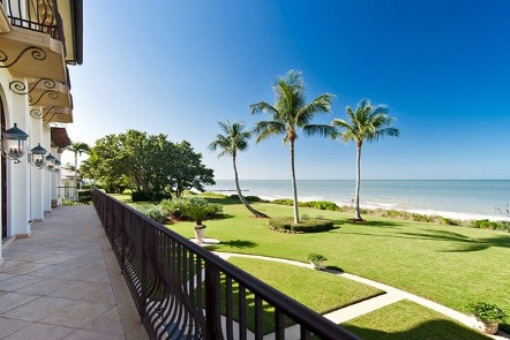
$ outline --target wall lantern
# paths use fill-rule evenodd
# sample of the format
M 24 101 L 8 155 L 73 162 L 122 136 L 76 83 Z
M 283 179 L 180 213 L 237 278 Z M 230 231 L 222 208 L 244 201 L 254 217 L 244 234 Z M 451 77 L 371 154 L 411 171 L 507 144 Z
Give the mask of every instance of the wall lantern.
M 58 159 L 56 159 L 54 165 L 55 163 L 55 166 L 54 171 L 56 172 L 60 171 L 61 161 Z
M 2 133 L 2 155 L 7 159 L 14 160 L 15 165 L 16 164 L 20 163 L 20 158 L 24 155 L 25 151 L 25 141 L 29 136 L 22 130 L 18 128 L 15 122 L 13 127 L 3 132 Z
M 30 150 L 30 152 L 28 156 L 30 164 L 41 169 L 45 164 L 45 157 L 44 157 L 47 152 L 38 142 L 38 145 Z
M 55 163 L 57 160 L 58 159 L 51 155 L 51 153 L 45 158 L 46 160 L 45 168 L 50 171 L 53 171 L 55 167 Z

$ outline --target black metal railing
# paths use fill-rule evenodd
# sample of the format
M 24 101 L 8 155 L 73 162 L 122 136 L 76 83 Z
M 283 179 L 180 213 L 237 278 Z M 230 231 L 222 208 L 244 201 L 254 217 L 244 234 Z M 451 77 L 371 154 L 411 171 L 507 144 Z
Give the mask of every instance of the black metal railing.
M 263 339 L 264 335 L 274 333 L 274 339 L 311 339 L 312 335 L 321 339 L 359 339 L 325 318 L 210 252 L 150 219 L 128 206 L 98 190 L 93 190 L 94 205 L 119 263 L 143 323 L 151 339 Z M 296 332 L 291 335 L 291 329 Z
M 49 34 L 52 38 L 63 41 L 64 37 L 61 17 L 58 11 L 57 2 L 56 0 L 1 0 L 0 4 L 6 12 L 12 26 Z

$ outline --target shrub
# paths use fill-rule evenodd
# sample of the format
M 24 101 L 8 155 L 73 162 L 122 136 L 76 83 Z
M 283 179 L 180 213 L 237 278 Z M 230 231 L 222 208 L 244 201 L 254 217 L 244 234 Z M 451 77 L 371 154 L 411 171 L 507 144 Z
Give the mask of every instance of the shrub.
M 308 202 L 303 202 L 303 206 L 317 209 L 322 210 L 334 211 L 338 211 L 340 210 L 338 206 L 334 203 L 329 201 L 310 201 Z
M 141 213 L 146 216 L 161 224 L 165 222 L 166 220 L 166 215 L 163 209 L 159 206 L 151 204 L 136 204 L 132 206 Z
M 506 313 L 500 308 L 494 304 L 492 304 L 485 302 L 479 302 L 475 303 L 470 303 L 468 306 L 468 310 L 479 320 L 494 321 L 499 322 L 503 322 L 507 317 Z
M 420 214 L 414 213 L 411 216 L 411 217 L 413 221 L 424 222 L 429 222 L 433 221 L 433 218 L 432 218 L 427 215 Z
M 201 219 L 199 220 L 209 219 L 221 216 L 223 212 L 223 208 L 221 205 L 207 202 L 205 199 L 198 197 L 192 197 L 188 198 L 184 198 L 173 200 L 163 200 L 160 205 L 166 216 L 176 219 L 194 220 Z
M 272 200 L 271 203 L 281 205 L 288 205 L 292 206 L 294 202 L 293 201 L 292 199 L 274 199 L 276 200 Z
M 131 196 L 132 202 L 138 202 L 147 201 L 151 201 L 151 194 L 145 191 L 135 191 L 131 193 Z
M 131 194 L 132 202 L 154 201 L 160 201 L 163 199 L 168 199 L 172 197 L 170 196 L 172 195 L 159 193 L 155 194 L 150 192 L 144 191 L 133 191 Z
M 269 220 L 269 227 L 274 230 L 282 232 L 293 233 L 309 233 L 327 231 L 333 229 L 334 226 L 332 221 L 323 219 L 314 219 L 302 221 L 298 224 L 294 224 L 293 218 L 274 218 Z
M 471 226 L 471 227 L 483 229 L 498 230 L 506 231 L 510 231 L 510 222 L 506 221 L 490 221 L 486 219 L 482 219 L 484 220 L 480 220 L 472 221 Z
M 263 200 L 260 197 L 256 196 L 244 196 L 245 200 L 249 202 L 260 202 Z M 240 201 L 239 198 L 240 197 L 236 194 L 232 194 L 234 195 L 230 195 L 229 198 L 232 199 Z
M 181 219 L 182 217 L 183 206 L 187 203 L 184 199 L 175 199 L 173 200 L 167 199 L 160 201 L 160 206 L 163 210 L 164 211 L 166 216 L 175 219 Z
M 460 224 L 459 221 L 448 218 L 443 217 L 439 217 L 439 223 L 441 224 L 454 226 L 458 226 Z
M 229 197 L 229 196 L 222 194 L 213 192 L 209 192 L 207 191 L 202 193 L 201 192 L 201 196 L 205 197 L 218 198 L 225 198 Z
M 320 254 L 316 253 L 311 253 L 307 256 L 307 260 L 312 262 L 321 261 L 326 261 L 327 259 L 326 257 Z
M 402 212 L 397 210 L 382 210 L 381 215 L 381 216 L 386 217 L 394 218 L 395 217 L 404 217 L 405 215 L 406 214 Z

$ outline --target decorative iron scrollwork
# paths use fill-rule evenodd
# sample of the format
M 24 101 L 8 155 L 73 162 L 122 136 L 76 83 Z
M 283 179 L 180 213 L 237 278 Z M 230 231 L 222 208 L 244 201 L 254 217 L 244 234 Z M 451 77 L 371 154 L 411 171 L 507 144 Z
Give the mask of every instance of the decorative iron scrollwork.
M 14 65 L 20 60 L 23 55 L 30 51 L 31 56 L 34 60 L 39 61 L 45 60 L 47 56 L 45 51 L 42 48 L 34 46 L 29 46 L 25 48 L 24 48 L 16 58 L 10 63 L 2 65 L 0 65 L 0 68 L 8 68 Z M 5 63 L 9 60 L 9 56 L 4 52 L 0 50 L 0 62 Z
M 32 107 L 33 106 L 37 105 L 42 98 L 43 96 L 47 95 L 48 97 L 49 98 L 54 100 L 58 98 L 58 94 L 56 91 L 50 90 L 46 90 L 34 101 L 35 100 L 31 97 L 33 96 L 29 96 L 29 103 Z
M 17 94 L 22 95 L 29 94 L 34 91 L 39 84 L 42 84 L 46 89 L 38 98 L 34 100 L 33 96 L 29 96 L 29 105 L 33 106 L 37 105 L 42 98 L 43 98 L 46 94 L 48 98 L 55 100 L 59 97 L 58 93 L 51 89 L 55 88 L 56 84 L 52 79 L 46 78 L 42 78 L 32 85 L 26 86 L 24 82 L 18 81 L 13 81 L 9 83 L 10 90 Z
M 58 116 L 63 114 L 63 112 L 62 108 L 57 106 L 53 106 L 45 113 L 43 117 L 44 121 L 50 122 L 55 116 Z M 51 115 L 50 118 L 46 118 L 50 115 Z
M 27 87 L 24 82 L 18 81 L 12 81 L 9 85 L 10 90 L 17 94 L 22 95 L 30 94 L 39 84 L 42 84 L 46 89 L 50 90 L 54 88 L 55 88 L 56 84 L 52 79 L 46 78 L 41 78 L 31 86 L 29 85 L 28 89 L 25 93 L 25 91 Z
M 30 111 L 30 115 L 34 118 L 37 119 L 41 119 L 43 118 L 43 114 L 42 111 L 41 111 L 37 109 L 33 109 Z

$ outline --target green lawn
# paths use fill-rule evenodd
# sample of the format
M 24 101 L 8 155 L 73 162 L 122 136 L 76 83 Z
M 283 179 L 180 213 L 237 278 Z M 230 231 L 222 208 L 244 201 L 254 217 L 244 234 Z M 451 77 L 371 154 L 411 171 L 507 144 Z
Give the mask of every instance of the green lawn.
M 457 339 L 468 340 L 483 340 L 489 338 L 478 332 L 440 314 L 430 310 L 422 306 L 406 300 L 403 300 L 344 323 L 341 326 L 367 340 L 420 340 L 424 339 L 445 340 Z
M 384 293 L 383 291 L 327 273 L 286 264 L 255 259 L 239 258 L 232 257 L 228 261 L 291 297 L 315 311 L 322 314 Z M 264 327 L 265 333 L 274 332 L 274 308 L 264 302 Z M 249 328 L 254 330 L 254 308 L 249 310 L 247 319 Z M 254 294 L 248 293 L 246 298 L 249 306 L 254 307 Z M 237 284 L 232 288 L 236 296 L 238 289 Z M 234 296 L 234 306 L 238 306 L 237 297 Z M 288 320 L 287 325 L 293 324 L 292 320 Z M 236 307 L 233 315 L 237 314 Z
M 388 284 L 422 296 L 460 311 L 465 311 L 466 302 L 486 300 L 496 304 L 510 312 L 510 286 L 507 281 L 510 270 L 510 233 L 458 227 L 366 216 L 367 222 L 359 225 L 347 222 L 351 214 L 305 209 L 300 210 L 302 214 L 319 215 L 335 220 L 339 228 L 327 232 L 312 234 L 287 234 L 271 231 L 266 226 L 267 220 L 252 218 L 242 204 L 223 206 L 228 218 L 207 222 L 206 236 L 220 239 L 222 243 L 210 248 L 213 250 L 261 255 L 291 259 L 305 262 L 309 252 L 319 252 L 329 259 L 326 265 L 337 267 L 348 272 Z M 268 204 L 254 204 L 255 208 L 271 216 L 292 216 L 291 207 Z M 193 237 L 192 222 L 180 222 L 168 227 L 187 237 Z
M 232 257 L 228 261 L 238 267 L 258 278 L 273 287 L 292 297 L 309 308 L 321 314 L 344 307 L 367 299 L 385 293 L 378 289 L 368 286 L 328 273 L 282 263 L 255 259 L 239 258 Z

